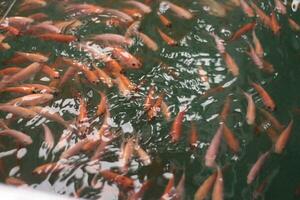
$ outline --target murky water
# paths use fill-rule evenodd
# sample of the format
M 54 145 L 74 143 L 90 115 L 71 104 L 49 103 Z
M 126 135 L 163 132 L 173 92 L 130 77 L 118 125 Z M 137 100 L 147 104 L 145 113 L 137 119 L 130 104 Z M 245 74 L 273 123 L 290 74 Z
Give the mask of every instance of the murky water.
M 130 192 L 117 185 L 115 181 L 108 181 L 98 173 L 107 169 L 120 173 L 134 180 L 134 191 L 138 191 L 147 180 L 151 180 L 152 185 L 145 192 L 142 199 L 160 199 L 170 178 L 174 174 L 176 187 L 181 177 L 185 173 L 184 199 L 193 199 L 197 188 L 216 170 L 205 167 L 204 162 L 205 153 L 219 125 L 221 112 L 227 96 L 232 98 L 231 108 L 226 123 L 241 144 L 237 154 L 231 152 L 223 138 L 217 159 L 218 166 L 228 166 L 223 172 L 224 178 L 224 199 L 253 199 L 253 192 L 265 181 L 266 187 L 258 199 L 286 200 L 297 199 L 295 192 L 300 184 L 299 116 L 300 98 L 300 70 L 299 65 L 300 49 L 299 32 L 292 31 L 287 22 L 288 17 L 300 22 L 299 12 L 293 12 L 288 5 L 287 15 L 277 14 L 281 27 L 280 34 L 275 35 L 257 19 L 255 31 L 264 49 L 264 58 L 274 66 L 275 72 L 270 74 L 258 69 L 247 54 L 248 42 L 252 41 L 251 31 L 243 35 L 241 39 L 231 42 L 226 42 L 232 33 L 246 23 L 252 22 L 254 18 L 247 18 L 240 7 L 232 7 L 225 17 L 212 16 L 198 1 L 171 1 L 191 11 L 194 15 L 192 19 L 179 18 L 168 10 L 165 14 L 173 24 L 171 28 L 163 27 L 157 15 L 160 1 L 148 1 L 153 11 L 141 19 L 141 31 L 151 37 L 159 46 L 159 51 L 153 51 L 146 47 L 137 37 L 133 37 L 135 43 L 127 50 L 142 61 L 142 68 L 137 70 L 125 70 L 124 74 L 136 85 L 140 85 L 139 89 L 128 96 L 121 95 L 117 86 L 109 88 L 103 84 L 94 85 L 88 82 L 82 73 L 68 81 L 63 87 L 59 87 L 59 92 L 51 102 L 43 106 L 60 114 L 66 120 L 75 120 L 79 112 L 78 92 L 86 100 L 90 124 L 87 135 L 96 135 L 104 122 L 104 117 L 94 117 L 100 98 L 98 91 L 104 92 L 108 100 L 110 116 L 108 124 L 111 132 L 119 136 L 107 145 L 100 160 L 94 163 L 89 163 L 94 151 L 86 152 L 82 151 L 66 160 L 69 166 L 57 172 L 53 170 L 47 174 L 39 175 L 32 173 L 35 168 L 43 164 L 59 161 L 63 151 L 55 149 L 49 151 L 45 148 L 43 124 L 47 124 L 53 133 L 57 144 L 62 134 L 67 132 L 66 128 L 56 122 L 39 116 L 32 119 L 18 118 L 10 121 L 9 127 L 24 132 L 31 136 L 33 144 L 19 149 L 10 137 L 1 137 L 1 151 L 0 155 L 4 168 L 1 179 L 2 183 L 8 176 L 23 179 L 31 188 L 72 196 L 77 196 L 88 199 L 127 199 Z M 77 43 L 84 41 L 89 35 L 105 33 L 125 34 L 127 26 L 108 24 L 111 16 L 103 14 L 78 17 L 82 25 L 65 32 L 77 37 L 79 41 L 66 44 L 50 41 L 41 41 L 35 37 L 26 35 L 9 37 L 5 40 L 12 48 L 1 52 L 1 69 L 12 65 L 4 64 L 16 51 L 50 53 L 48 64 L 54 63 L 57 58 L 64 56 L 88 63 L 94 62 L 100 67 L 103 63 L 75 47 Z M 276 109 L 272 114 L 286 127 L 292 118 L 294 122 L 291 136 L 283 153 L 279 154 L 272 153 L 252 184 L 247 185 L 247 174 L 259 156 L 273 147 L 272 141 L 265 132 L 257 131 L 255 127 L 247 125 L 245 117 L 247 106 L 247 101 L 240 89 L 252 94 L 257 108 L 264 108 L 262 97 L 249 85 L 250 80 L 262 85 L 276 103 Z M 133 136 L 138 140 L 140 145 L 151 157 L 151 164 L 145 166 L 135 153 L 127 171 L 121 172 L 119 159 L 122 143 Z M 62 12 L 62 1 L 48 1 L 46 7 L 24 12 L 19 11 L 21 2 L 17 2 L 8 16 L 27 16 L 41 11 L 49 16 L 46 20 L 58 21 L 74 19 L 74 15 Z M 144 103 L 150 87 L 154 86 L 157 96 L 162 93 L 171 115 L 171 120 L 167 121 L 161 113 L 150 122 L 144 109 Z M 226 50 L 233 57 L 239 68 L 240 73 L 236 78 L 229 72 L 223 58 L 218 51 L 210 32 L 213 32 L 225 40 Z M 172 124 L 178 113 L 186 108 L 180 142 L 173 144 L 169 134 Z M 93 4 L 117 9 L 132 8 L 120 0 L 78 1 L 71 2 Z M 188 140 L 191 130 L 191 121 L 195 124 L 198 136 L 197 146 L 193 148 L 189 147 Z M 43 74 L 39 73 L 26 82 L 48 85 L 52 80 Z M 156 28 L 159 28 L 177 41 L 179 46 L 168 46 L 160 36 Z M 267 13 L 271 12 L 274 1 L 254 2 Z M 18 96 L 11 93 L 1 93 L 1 104 Z M 80 140 L 75 130 L 68 143 L 68 147 Z M 201 80 L 199 76 L 199 67 L 208 74 L 208 82 Z M 209 89 L 224 86 L 223 90 L 209 95 L 205 95 Z M 4 0 L 1 4 L 2 16 L 10 2 Z M 262 114 L 257 110 L 257 124 L 262 123 Z M 68 67 L 57 68 L 62 77 Z M 1 112 L 1 119 L 12 117 L 5 112 Z

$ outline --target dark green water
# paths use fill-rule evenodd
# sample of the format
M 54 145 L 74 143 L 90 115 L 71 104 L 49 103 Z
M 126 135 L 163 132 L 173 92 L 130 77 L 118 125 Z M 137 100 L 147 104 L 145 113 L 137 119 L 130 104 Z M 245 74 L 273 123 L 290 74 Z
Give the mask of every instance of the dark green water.
M 180 19 L 168 12 L 166 16 L 173 22 L 172 28 L 163 28 L 155 12 L 160 4 L 154 0 L 151 5 L 153 12 L 145 16 L 142 20 L 141 30 L 155 40 L 159 45 L 159 50 L 155 53 L 137 41 L 128 51 L 142 59 L 143 67 L 139 70 L 126 70 L 125 75 L 137 85 L 142 79 L 146 81 L 134 98 L 122 97 L 116 87 L 109 89 L 102 85 L 92 87 L 88 84 L 80 84 L 70 80 L 48 106 L 58 111 L 68 120 L 75 118 L 78 112 L 78 101 L 75 101 L 72 91 L 80 91 L 85 97 L 88 103 L 89 115 L 93 117 L 99 98 L 93 88 L 104 91 L 107 95 L 114 128 L 123 128 L 122 137 L 111 144 L 100 162 L 101 169 L 118 169 L 118 156 L 122 139 L 138 134 L 141 145 L 151 156 L 153 164 L 144 167 L 136 157 L 131 161 L 130 169 L 127 175 L 135 180 L 136 191 L 144 180 L 153 179 L 156 183 L 144 194 L 144 199 L 159 199 L 168 181 L 163 175 L 175 171 L 175 181 L 177 184 L 183 172 L 186 174 L 185 191 L 185 199 L 193 199 L 195 191 L 213 171 L 205 167 L 203 162 L 206 150 L 218 127 L 219 121 L 218 115 L 222 109 L 226 96 L 231 95 L 233 101 L 227 124 L 240 142 L 241 148 L 237 155 L 232 154 L 223 139 L 217 162 L 220 166 L 230 166 L 224 173 L 224 199 L 240 200 L 252 199 L 252 194 L 265 178 L 269 177 L 267 186 L 260 199 L 273 200 L 288 200 L 297 199 L 294 193 L 300 184 L 300 154 L 299 115 L 293 111 L 300 107 L 300 58 L 300 46 L 299 33 L 292 31 L 288 25 L 287 16 L 292 18 L 300 23 L 299 11 L 295 13 L 288 7 L 288 14 L 285 16 L 278 14 L 281 31 L 277 36 L 259 22 L 255 30 L 265 50 L 265 59 L 274 65 L 275 74 L 268 74 L 258 70 L 245 52 L 248 47 L 246 41 L 251 41 L 251 32 L 234 42 L 226 44 L 226 51 L 232 55 L 240 69 L 240 74 L 236 79 L 229 73 L 223 60 L 216 50 L 214 41 L 208 33 L 213 31 L 222 38 L 226 39 L 242 25 L 253 20 L 246 17 L 240 8 L 235 8 L 223 19 L 208 14 L 197 1 L 188 0 L 184 1 L 171 1 L 188 9 L 194 13 L 194 18 L 190 20 Z M 43 130 L 40 124 L 45 122 L 54 133 L 57 141 L 65 128 L 56 123 L 42 118 L 31 120 L 18 120 L 10 127 L 29 134 L 35 142 L 26 148 L 27 154 L 20 160 L 14 155 L 3 157 L 6 171 L 12 176 L 21 178 L 34 188 L 41 190 L 74 196 L 74 192 L 81 186 L 85 188 L 80 197 L 91 199 L 118 199 L 119 189 L 115 184 L 100 178 L 99 181 L 103 183 L 103 188 L 95 190 L 88 187 L 92 176 L 85 169 L 85 164 L 91 155 L 83 153 L 72 158 L 77 165 L 71 170 L 45 176 L 32 175 L 32 170 L 42 164 L 58 160 L 61 153 L 50 152 L 46 158 L 42 157 Z M 251 185 L 247 185 L 246 181 L 249 170 L 260 154 L 272 148 L 272 142 L 265 133 L 257 135 L 253 127 L 246 124 L 245 117 L 247 102 L 241 93 L 239 88 L 252 93 L 257 107 L 264 107 L 261 98 L 248 83 L 248 78 L 261 84 L 273 98 L 277 107 L 273 114 L 286 126 L 293 117 L 294 123 L 291 137 L 282 155 L 272 154 L 255 180 Z M 54 42 L 42 42 L 31 36 L 10 37 L 6 41 L 12 46 L 10 50 L 0 53 L 1 69 L 6 67 L 2 62 L 13 56 L 15 51 L 24 51 L 51 52 L 50 63 L 62 55 L 82 60 L 87 60 L 86 54 L 77 51 L 71 44 L 61 44 Z M 155 86 L 156 91 L 165 93 L 164 100 L 169 106 L 172 116 L 171 122 L 167 122 L 161 115 L 149 123 L 144 113 L 143 105 L 150 86 Z M 70 33 L 82 39 L 91 34 L 110 33 L 124 34 L 127 28 L 109 27 L 102 23 L 95 23 L 96 19 L 103 19 L 103 16 L 81 17 L 83 25 Z M 171 144 L 169 131 L 173 121 L 180 109 L 187 105 L 187 112 L 184 119 L 182 137 L 178 144 Z M 208 88 L 200 81 L 197 70 L 200 64 L 208 74 L 210 86 L 229 85 L 225 90 L 210 97 L 201 96 Z M 71 18 L 57 9 L 57 4 L 53 1 L 49 6 L 38 10 L 49 15 L 49 20 L 65 20 Z M 199 146 L 192 151 L 187 142 L 192 120 L 196 123 L 199 136 Z M 180 42 L 177 47 L 167 46 L 157 33 L 157 26 Z M 122 1 L 73 1 L 82 3 L 87 2 L 113 8 L 123 8 Z M 15 144 L 5 137 L 3 152 L 15 148 Z M 166 63 L 178 76 L 173 77 L 161 67 L 160 62 Z M 256 3 L 268 13 L 272 10 L 267 1 Z M 16 96 L 3 92 L 0 99 L 2 103 Z M 21 15 L 27 16 L 32 13 L 18 14 L 18 3 L 8 16 Z M 49 82 L 41 81 L 42 75 L 37 75 L 33 82 L 48 85 Z M 91 131 L 96 133 L 100 124 L 95 124 Z M 0 117 L 4 118 L 7 114 L 2 112 Z M 7 2 L 2 2 L 3 7 L 7 7 Z M 59 73 L 64 74 L 64 68 Z

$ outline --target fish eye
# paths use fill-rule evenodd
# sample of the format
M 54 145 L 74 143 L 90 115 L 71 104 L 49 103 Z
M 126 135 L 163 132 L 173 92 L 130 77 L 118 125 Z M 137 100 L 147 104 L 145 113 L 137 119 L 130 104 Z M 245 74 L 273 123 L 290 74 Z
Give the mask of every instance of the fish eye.
M 132 66 L 136 66 L 136 64 L 134 63 L 132 63 Z

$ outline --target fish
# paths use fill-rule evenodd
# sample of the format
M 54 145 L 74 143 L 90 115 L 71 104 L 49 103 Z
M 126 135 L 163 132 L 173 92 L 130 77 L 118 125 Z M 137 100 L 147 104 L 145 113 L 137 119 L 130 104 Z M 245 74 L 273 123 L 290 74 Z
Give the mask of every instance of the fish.
M 240 1 L 240 6 L 245 14 L 249 17 L 254 17 L 255 15 L 254 11 L 248 4 L 245 0 L 240 0 L 239 3 Z
M 159 48 L 156 42 L 153 40 L 147 35 L 141 32 L 137 32 L 136 35 L 148 48 L 154 51 L 157 51 Z
M 273 115 L 266 110 L 262 108 L 258 108 L 259 112 L 263 115 L 264 118 L 268 120 L 277 131 L 282 131 L 284 129 L 284 125 Z
M 157 12 L 157 14 L 159 18 L 161 23 L 165 26 L 170 28 L 171 26 L 172 28 L 172 23 L 166 16 L 159 12 Z
M 224 190 L 224 185 L 223 174 L 221 169 L 218 165 L 217 168 L 217 175 L 214 185 L 212 193 L 212 200 L 223 200 L 224 196 L 223 192 Z
M 127 171 L 128 167 L 132 157 L 134 149 L 134 142 L 133 138 L 130 138 L 126 143 L 125 145 L 124 143 L 124 148 L 123 148 L 121 153 L 120 156 L 120 163 L 122 171 Z
M 256 22 L 254 21 L 249 23 L 248 23 L 244 25 L 232 34 L 228 41 L 231 42 L 232 42 L 238 39 L 243 35 L 250 31 L 251 31 L 255 28 L 256 24 Z
M 271 111 L 274 111 L 276 107 L 274 100 L 272 98 L 263 87 L 256 83 L 252 82 L 249 84 L 258 92 L 261 97 L 263 102 L 266 107 L 267 108 Z
M 288 17 L 288 21 L 289 25 L 293 31 L 298 31 L 296 32 L 300 31 L 300 26 L 296 21 L 291 18 Z
M 37 93 L 42 93 L 55 94 L 57 93 L 57 89 L 56 89 L 52 87 L 46 86 L 48 85 L 37 84 L 31 83 L 33 84 L 25 83 L 27 84 L 22 84 L 23 88 L 24 87 L 34 88 L 35 89 Z
M 196 147 L 198 144 L 198 134 L 196 126 L 197 125 L 193 122 L 191 122 L 191 128 L 189 136 L 189 143 L 190 147 Z
M 7 86 L 15 83 L 24 81 L 28 79 L 35 74 L 41 70 L 41 64 L 35 62 L 31 64 L 24 68 L 20 71 L 10 77 L 9 79 L 1 80 L 0 85 L 0 89 L 2 89 Z
M 227 12 L 227 8 L 224 4 L 214 0 L 201 0 L 200 3 L 203 6 L 207 6 L 209 9 L 207 11 L 209 14 L 217 17 L 224 17 L 226 16 L 228 11 Z
M 32 173 L 34 174 L 41 175 L 46 175 L 50 173 L 50 172 L 53 173 L 58 172 L 66 168 L 70 168 L 71 167 L 70 165 L 59 162 L 51 162 L 53 163 L 49 163 L 43 164 L 35 168 Z
M 37 88 L 31 87 L 21 86 L 17 86 L 15 87 L 7 87 L 0 90 L 1 94 L 3 92 L 7 92 L 21 94 L 27 95 L 39 92 L 35 89 Z
M 171 194 L 173 189 L 174 189 L 174 187 L 175 179 L 174 174 L 169 180 L 166 186 L 162 196 L 161 196 L 160 200 L 165 200 L 170 199 Z
M 258 15 L 261 22 L 267 27 L 271 27 L 271 18 L 269 16 L 265 14 L 266 13 L 255 4 L 251 1 L 250 2 L 251 7 L 255 10 L 256 14 Z
M 8 105 L 26 106 L 33 106 L 41 104 L 44 104 L 52 100 L 55 97 L 51 94 L 32 94 L 28 95 L 11 100 L 6 103 Z
M 148 91 L 148 93 L 144 102 L 144 109 L 147 111 L 152 107 L 155 102 L 154 103 L 154 98 L 155 90 L 154 86 L 151 86 Z
M 51 110 L 50 108 L 37 106 L 31 106 L 33 107 L 29 107 L 28 109 L 48 119 L 56 122 L 66 127 L 67 128 L 69 128 L 70 124 L 71 123 L 66 121 L 56 112 Z
M 28 184 L 23 180 L 19 178 L 11 177 L 7 177 L 5 180 L 5 184 L 19 187 L 20 186 L 28 186 Z
M 158 97 L 153 105 L 154 106 L 151 106 L 147 113 L 148 119 L 148 121 L 150 121 L 157 116 L 158 112 L 162 111 L 161 110 L 161 104 L 163 100 L 163 95 L 164 95 L 163 93 L 158 96 L 160 97 Z
M 259 58 L 263 58 L 264 52 L 263 48 L 257 36 L 256 35 L 255 30 L 253 30 L 252 33 L 252 37 L 255 48 L 255 51 Z
M 89 140 L 88 139 L 85 139 L 81 140 L 76 143 L 62 153 L 60 157 L 60 160 L 67 159 L 71 157 L 80 153 L 83 147 Z
M 217 176 L 217 172 L 215 172 L 212 174 L 207 178 L 206 179 L 199 187 L 195 193 L 194 196 L 194 200 L 205 200 L 208 195 L 208 194 L 212 189 L 216 180 Z
M 164 4 L 165 6 L 166 7 L 179 17 L 185 19 L 189 20 L 193 18 L 193 14 L 191 12 L 184 8 L 175 4 L 170 2 L 171 1 L 163 1 L 159 4 Z
M 243 93 L 247 100 L 247 108 L 246 117 L 246 121 L 248 125 L 253 125 L 255 123 L 256 113 L 256 107 L 253 99 L 252 94 L 251 94 L 244 92 Z
M 14 138 L 17 143 L 22 145 L 25 146 L 32 144 L 33 142 L 32 138 L 26 134 L 22 132 L 16 130 L 10 129 L 6 129 L 1 131 L 0 132 L 0 136 L 8 136 Z
M 223 106 L 222 110 L 220 114 L 220 121 L 222 122 L 226 122 L 228 116 L 230 111 L 231 111 L 232 99 L 232 97 L 231 96 L 227 96 L 225 100 L 225 102 Z
M 46 144 L 48 149 L 52 149 L 54 147 L 54 143 L 55 143 L 53 134 L 49 127 L 45 124 L 42 124 L 44 130 L 44 134 L 45 144 Z
M 123 8 L 119 11 L 121 11 L 127 14 L 133 18 L 138 20 L 142 18 L 144 14 L 140 9 L 136 8 Z
M 101 99 L 97 107 L 96 115 L 99 116 L 100 116 L 106 113 L 106 111 L 108 107 L 107 102 L 107 98 L 105 94 L 106 93 L 100 92 L 99 92 Z
M 253 46 L 251 45 L 253 44 L 248 43 L 250 51 L 251 52 L 247 52 L 248 56 L 249 55 L 253 62 L 258 68 L 258 69 L 262 69 L 264 68 L 263 63 L 263 62 L 259 56 L 257 55 L 255 50 Z
M 59 79 L 60 77 L 60 76 L 59 72 L 52 68 L 47 65 L 43 65 L 41 71 L 42 72 L 48 76 L 53 79 Z
M 237 76 L 239 75 L 239 68 L 236 63 L 234 59 L 233 59 L 229 53 L 225 52 L 226 53 L 222 54 L 223 57 L 227 67 L 228 71 L 231 72 L 232 75 L 236 77 Z
M 182 126 L 184 118 L 186 111 L 186 107 L 185 109 L 179 112 L 173 122 L 171 129 L 169 133 L 171 137 L 171 141 L 172 143 L 176 143 L 179 142 L 180 139 L 182 134 Z
M 267 176 L 260 184 L 255 190 L 253 193 L 253 200 L 255 200 L 259 198 L 259 196 L 261 196 L 263 192 L 266 188 L 269 183 L 270 180 L 268 179 L 271 177 Z
M 133 45 L 134 41 L 130 38 L 118 34 L 108 33 L 103 33 L 105 34 L 100 34 L 88 36 L 87 40 L 91 40 L 97 43 L 107 45 L 126 46 L 124 47 Z
M 210 33 L 210 35 L 214 38 L 216 45 L 216 47 L 220 54 L 224 54 L 225 52 L 224 40 L 222 39 L 214 33 Z
M 28 16 L 28 17 L 32 19 L 36 22 L 46 20 L 48 17 L 48 15 L 44 13 L 40 12 L 36 13 L 35 13 Z
M 12 114 L 22 118 L 26 118 L 30 119 L 38 115 L 37 114 L 37 113 L 27 108 L 24 108 L 19 106 L 9 105 L 1 104 L 0 107 L 0 111 L 9 112 L 7 113 L 12 113 Z
M 218 154 L 218 153 L 222 139 L 224 128 L 224 123 L 221 123 L 211 142 L 206 152 L 205 157 L 205 166 L 209 167 L 211 168 L 216 166 L 215 160 Z
M 175 189 L 174 194 L 174 199 L 179 200 L 184 200 L 185 198 L 185 182 L 186 178 L 185 173 L 183 173 Z
M 132 23 L 134 20 L 131 16 L 121 11 L 114 9 L 110 9 L 106 8 L 106 10 L 105 8 L 103 14 L 108 14 L 116 17 L 123 22 L 128 23 Z
M 167 121 L 170 121 L 171 117 L 171 112 L 170 114 L 169 108 L 167 104 L 163 99 L 161 103 L 161 108 L 160 108 L 163 115 Z
M 106 72 L 107 70 L 110 74 L 111 75 L 115 77 L 118 77 L 120 73 L 121 74 L 124 71 L 121 65 L 114 59 L 110 59 L 105 62 L 105 66 Z
M 61 79 L 60 80 L 58 87 L 58 88 L 62 88 L 68 80 L 72 79 L 79 70 L 80 69 L 70 66 L 65 72 Z
M 169 45 L 172 46 L 176 46 L 178 45 L 177 41 L 176 41 L 165 33 L 163 32 L 158 28 L 157 29 L 157 30 L 162 39 Z
M 84 16 L 85 15 L 99 14 L 103 13 L 105 9 L 102 7 L 97 5 L 85 3 L 83 4 L 76 3 L 72 3 L 70 4 L 66 4 L 68 5 L 64 8 L 64 12 L 68 13 L 72 13 L 78 15 Z
M 278 22 L 277 19 L 276 15 L 274 11 L 272 11 L 271 16 L 271 22 L 270 26 L 271 25 L 270 27 L 274 34 L 277 35 L 278 35 L 281 29 L 281 27 Z
M 47 33 L 53 33 L 57 34 L 61 33 L 61 30 L 53 24 L 52 23 L 51 21 L 47 21 L 45 22 L 41 22 L 41 23 L 29 26 L 30 27 L 26 30 L 25 34 L 33 35 L 37 35 Z
M 251 168 L 247 176 L 247 184 L 251 184 L 254 181 L 258 174 L 261 170 L 266 161 L 270 154 L 270 151 L 268 151 L 266 152 L 259 156 L 259 157 L 252 167 Z
M 111 77 L 103 70 L 97 67 L 98 66 L 93 66 L 95 70 L 95 73 L 98 78 L 103 84 L 107 85 L 107 87 L 111 88 L 113 86 L 113 82 Z
M 240 145 L 239 141 L 235 136 L 232 131 L 228 128 L 226 124 L 224 122 L 223 135 L 224 137 L 230 150 L 234 153 L 236 154 L 238 153 L 240 149 Z
M 64 43 L 68 43 L 76 41 L 78 39 L 75 36 L 71 35 L 56 33 L 42 33 L 44 34 L 40 34 L 35 37 L 37 37 L 42 40 L 48 41 L 52 41 Z
M 101 172 L 100 170 L 100 175 L 105 179 L 109 181 L 111 181 L 115 183 L 119 186 L 124 189 L 132 189 L 134 187 L 134 183 L 133 179 L 130 178 L 121 174 L 114 172 L 110 170 L 102 170 Z
M 151 6 L 150 8 L 148 5 L 147 5 L 141 2 L 134 0 L 126 0 L 128 1 L 124 1 L 124 3 L 135 7 L 142 11 L 144 13 L 148 14 L 152 12 Z
M 142 185 L 139 190 L 140 191 L 135 192 L 134 194 L 129 196 L 128 200 L 135 200 L 142 199 L 142 198 L 146 191 L 150 189 L 150 187 L 152 187 L 154 183 L 153 182 L 152 180 L 146 180 Z
M 146 166 L 150 165 L 152 161 L 151 162 L 151 158 L 150 155 L 138 144 L 136 144 L 134 148 L 135 151 L 139 158 L 142 162 L 144 166 Z
M 286 128 L 282 131 L 277 140 L 274 146 L 274 152 L 278 154 L 281 154 L 285 148 L 288 141 L 292 132 L 292 129 L 294 121 L 292 120 L 291 120 Z
M 13 66 L 11 67 L 7 67 L 1 70 L 0 69 L 0 74 L 1 76 L 10 75 L 14 75 L 14 74 L 19 72 L 23 69 L 20 67 Z
M 119 61 L 122 66 L 127 68 L 130 69 L 140 69 L 142 67 L 142 63 L 134 56 L 125 50 L 119 47 L 116 47 L 112 49 L 112 55 L 115 59 Z

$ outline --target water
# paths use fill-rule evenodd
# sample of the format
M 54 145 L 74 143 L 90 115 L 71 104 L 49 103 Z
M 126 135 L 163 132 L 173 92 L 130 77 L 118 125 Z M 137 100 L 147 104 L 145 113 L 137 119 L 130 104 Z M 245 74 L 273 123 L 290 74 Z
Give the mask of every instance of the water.
M 105 92 L 108 98 L 111 116 L 110 124 L 113 130 L 122 130 L 121 135 L 108 146 L 101 160 L 98 164 L 101 170 L 108 169 L 118 170 L 120 149 L 122 141 L 133 136 L 137 136 L 141 145 L 151 156 L 152 164 L 145 167 L 135 155 L 132 160 L 127 175 L 134 180 L 135 190 L 137 192 L 145 180 L 153 180 L 154 184 L 144 195 L 143 199 L 159 199 L 170 177 L 170 173 L 174 172 L 176 185 L 184 172 L 186 176 L 185 187 L 185 199 L 193 199 L 196 190 L 213 171 L 204 166 L 204 158 L 206 150 L 218 127 L 219 118 L 226 96 L 230 95 L 233 100 L 227 124 L 240 142 L 240 151 L 236 155 L 230 152 L 224 139 L 216 162 L 221 166 L 229 166 L 224 172 L 224 199 L 252 199 L 252 195 L 256 188 L 268 177 L 268 184 L 259 199 L 285 200 L 296 199 L 295 190 L 300 184 L 300 175 L 298 171 L 300 166 L 299 135 L 299 112 L 294 112 L 299 106 L 300 67 L 298 67 L 300 50 L 299 33 L 293 31 L 289 28 L 287 20 L 288 16 L 300 23 L 299 11 L 294 13 L 289 6 L 287 17 L 278 14 L 281 30 L 279 35 L 275 35 L 257 20 L 256 33 L 265 50 L 265 59 L 274 65 L 275 73 L 269 74 L 257 69 L 245 52 L 248 48 L 246 41 L 251 41 L 251 33 L 247 34 L 237 41 L 226 44 L 226 49 L 239 66 L 240 74 L 236 79 L 229 73 L 221 56 L 215 47 L 214 40 L 208 33 L 213 31 L 222 38 L 226 39 L 241 26 L 254 20 L 246 17 L 240 8 L 235 8 L 228 13 L 226 17 L 216 17 L 208 14 L 198 1 L 171 1 L 192 11 L 195 16 L 190 20 L 180 19 L 168 11 L 166 15 L 173 23 L 171 28 L 164 28 L 155 13 L 160 3 L 154 0 L 151 4 L 153 11 L 142 19 L 141 30 L 158 43 L 160 49 L 156 52 L 151 51 L 137 39 L 129 51 L 142 60 L 144 66 L 138 70 L 126 70 L 125 75 L 135 84 L 145 81 L 144 85 L 130 98 L 121 95 L 116 87 L 108 88 L 102 84 L 92 87 L 81 74 L 79 82 L 74 79 L 66 84 L 55 98 L 48 106 L 57 111 L 67 120 L 75 119 L 78 113 L 79 103 L 74 96 L 79 90 L 87 100 L 89 117 L 93 117 L 100 98 L 95 89 Z M 72 196 L 82 187 L 80 197 L 90 199 L 115 199 L 124 197 L 124 191 L 113 182 L 107 181 L 99 175 L 98 182 L 101 188 L 94 189 L 90 186 L 93 176 L 87 168 L 91 153 L 81 153 L 70 158 L 73 167 L 57 173 L 51 173 L 45 176 L 32 175 L 32 171 L 39 165 L 59 160 L 61 152 L 45 151 L 43 147 L 44 136 L 41 124 L 46 123 L 53 132 L 57 143 L 65 128 L 55 122 L 40 117 L 32 120 L 17 120 L 9 127 L 30 134 L 34 143 L 19 151 L 17 159 L 14 151 L 8 156 L 4 153 L 17 147 L 9 138 L 1 138 L 1 142 L 4 146 L 1 150 L 5 167 L 5 173 L 22 179 L 31 187 L 41 190 Z M 252 185 L 247 185 L 246 178 L 251 167 L 261 154 L 272 148 L 272 142 L 265 133 L 255 134 L 255 128 L 246 124 L 245 117 L 247 103 L 240 89 L 252 93 L 257 107 L 264 107 L 261 98 L 249 84 L 249 80 L 259 83 L 264 87 L 276 102 L 276 109 L 273 113 L 283 125 L 287 125 L 293 117 L 294 123 L 291 137 L 282 156 L 272 153 Z M 51 53 L 49 64 L 61 55 L 90 62 L 86 54 L 77 50 L 73 44 L 62 44 L 54 42 L 41 42 L 32 36 L 20 36 L 7 39 L 12 48 L 1 53 L 1 63 L 12 57 L 15 51 Z M 80 17 L 83 25 L 69 32 L 82 40 L 91 34 L 110 33 L 124 34 L 127 28 L 121 27 L 107 26 L 104 22 L 107 16 Z M 144 101 L 151 85 L 156 91 L 164 93 L 164 101 L 168 104 L 171 114 L 171 122 L 166 121 L 161 114 L 151 122 L 148 121 L 143 108 Z M 171 143 L 169 133 L 173 121 L 179 111 L 187 107 L 183 124 L 181 141 L 177 144 Z M 46 7 L 37 10 L 47 14 L 51 20 L 65 20 L 73 18 L 64 14 L 59 8 L 58 4 L 53 1 Z M 197 148 L 191 149 L 187 143 L 192 121 L 196 124 L 199 141 Z M 168 46 L 157 33 L 157 26 L 179 42 L 177 47 Z M 83 1 L 107 7 L 118 8 L 126 7 L 121 1 L 106 1 Z M 225 90 L 208 97 L 202 96 L 208 89 L 224 84 Z M 198 72 L 199 65 L 207 72 L 209 79 L 209 86 L 199 79 Z M 50 80 L 43 79 L 43 74 L 37 74 L 32 82 L 48 85 Z M 95 134 L 100 127 L 103 119 L 101 118 L 90 126 L 90 132 Z M 26 16 L 35 12 L 18 13 L 18 2 L 8 16 L 21 15 Z M 275 5 L 271 2 L 255 2 L 269 14 L 271 10 L 269 3 Z M 1 93 L 2 104 L 16 96 L 6 93 Z M 3 9 L 9 6 L 5 0 L 1 5 Z M 62 67 L 59 72 L 62 75 L 66 69 Z M 5 118 L 7 114 L 1 111 L 1 117 Z M 75 134 L 71 142 L 77 141 Z M 163 67 L 162 62 L 170 67 Z M 1 64 L 1 69 L 8 65 Z M 262 116 L 257 112 L 257 118 Z

